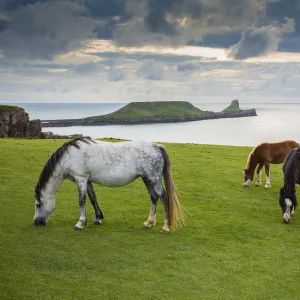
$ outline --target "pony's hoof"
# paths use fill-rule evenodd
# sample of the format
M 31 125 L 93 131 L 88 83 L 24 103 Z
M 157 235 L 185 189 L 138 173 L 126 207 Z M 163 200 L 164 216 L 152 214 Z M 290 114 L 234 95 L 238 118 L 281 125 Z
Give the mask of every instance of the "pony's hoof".
M 144 222 L 143 226 L 144 224 L 144 227 L 148 228 L 152 228 L 150 227 L 155 226 L 155 222 L 151 221 L 146 220 L 148 221 Z
M 92 224 L 97 225 L 101 225 L 102 224 L 102 220 L 94 220 Z
M 259 182 L 255 183 L 255 186 L 258 187 L 262 184 L 262 182 Z
M 80 231 L 78 230 L 82 230 L 82 228 L 75 226 L 74 225 L 73 230 Z
M 271 185 L 266 184 L 265 187 L 267 189 L 271 188 Z
M 168 233 L 170 232 L 170 229 L 169 228 L 164 226 L 164 228 L 163 226 L 161 232 Z

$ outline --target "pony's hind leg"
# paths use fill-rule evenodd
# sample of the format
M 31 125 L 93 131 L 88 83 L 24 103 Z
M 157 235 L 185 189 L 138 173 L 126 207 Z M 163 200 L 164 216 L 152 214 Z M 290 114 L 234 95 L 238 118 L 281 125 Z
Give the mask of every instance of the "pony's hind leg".
M 164 207 L 164 224 L 162 228 L 162 232 L 169 232 L 170 230 L 169 225 L 169 221 L 168 202 L 167 194 L 165 190 L 162 185 L 160 185 L 159 190 L 159 196 Z
M 271 188 L 270 173 L 270 164 L 268 163 L 266 163 L 265 166 L 266 179 L 266 183 L 265 187 L 266 189 Z
M 157 183 L 153 184 L 153 190 L 156 196 L 160 198 L 164 208 L 164 226 L 162 227 L 162 231 L 164 232 L 168 232 L 170 231 L 169 224 L 168 204 L 168 201 L 167 194 L 161 182 L 161 180 L 160 179 Z
M 76 177 L 78 178 L 74 178 L 78 188 L 79 196 L 80 217 L 79 220 L 73 228 L 75 230 L 79 230 L 83 229 L 84 225 L 86 225 L 86 203 L 87 183 L 87 179 L 83 177 Z
M 149 228 L 155 225 L 156 223 L 156 206 L 157 208 L 158 197 L 155 192 L 152 185 L 149 183 L 144 179 L 143 179 L 146 186 L 148 190 L 148 192 L 150 196 L 151 203 L 149 216 L 147 220 L 145 221 L 143 225 L 148 228 Z
M 103 214 L 100 208 L 99 208 L 95 192 L 93 186 L 94 185 L 90 182 L 88 182 L 87 185 L 87 192 L 90 200 L 94 208 L 95 212 L 96 219 L 93 222 L 93 224 L 99 225 L 101 224 L 104 217 L 103 218 Z
M 255 186 L 258 186 L 262 184 L 261 179 L 261 172 L 264 165 L 263 163 L 260 163 L 257 168 L 257 177 L 256 181 Z

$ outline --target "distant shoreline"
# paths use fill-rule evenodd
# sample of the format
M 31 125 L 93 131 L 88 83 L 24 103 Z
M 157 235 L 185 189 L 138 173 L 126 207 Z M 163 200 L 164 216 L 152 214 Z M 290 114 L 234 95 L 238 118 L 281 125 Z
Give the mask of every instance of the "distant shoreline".
M 49 120 L 41 120 L 41 125 L 43 128 L 50 127 L 61 127 L 84 126 L 98 126 L 121 125 L 132 125 L 147 124 L 168 123 L 172 123 L 189 122 L 207 120 L 226 118 L 237 118 L 246 117 L 257 116 L 256 111 L 254 110 L 250 112 L 230 113 L 215 113 L 214 115 L 208 116 L 191 117 L 183 118 L 172 118 L 141 120 L 102 120 L 90 122 L 77 119 L 71 119 Z

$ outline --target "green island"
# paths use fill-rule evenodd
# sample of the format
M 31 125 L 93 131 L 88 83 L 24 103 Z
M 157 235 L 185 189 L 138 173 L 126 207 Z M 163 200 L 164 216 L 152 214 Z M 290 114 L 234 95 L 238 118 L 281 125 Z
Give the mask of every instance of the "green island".
M 231 104 L 221 112 L 203 111 L 188 102 L 180 101 L 145 102 L 132 102 L 114 112 L 109 114 L 84 118 L 78 119 L 45 120 L 41 120 L 41 127 L 55 127 L 78 126 L 91 126 L 133 124 L 158 123 L 166 123 L 183 122 L 205 120 L 223 118 L 232 118 L 252 116 L 256 116 L 256 110 L 254 109 L 243 110 L 239 108 L 238 100 L 233 100 Z
M 279 190 L 283 183 L 281 165 L 272 165 L 272 189 L 266 190 L 262 187 L 243 188 L 243 169 L 251 147 L 224 146 L 164 143 L 169 154 L 174 178 L 180 200 L 188 216 L 186 226 L 168 234 L 160 233 L 163 222 L 163 208 L 160 201 L 157 208 L 157 223 L 155 227 L 147 229 L 142 226 L 149 214 L 150 200 L 142 179 L 123 187 L 111 188 L 95 185 L 95 191 L 104 214 L 103 224 L 99 226 L 91 224 L 94 218 L 93 206 L 87 201 L 88 224 L 83 231 L 73 231 L 72 227 L 79 217 L 77 186 L 66 179 L 56 195 L 56 209 L 46 226 L 33 226 L 33 219 L 35 207 L 34 188 L 47 158 L 67 140 L 24 139 L 0 138 L 0 191 L 1 219 L 0 242 L 1 264 L 0 281 L 1 299 L 98 299 L 100 294 L 102 299 L 205 299 L 209 300 L 230 299 L 298 299 L 300 294 L 299 276 L 300 264 L 300 215 L 297 209 L 289 225 L 283 224 L 281 211 L 278 204 Z

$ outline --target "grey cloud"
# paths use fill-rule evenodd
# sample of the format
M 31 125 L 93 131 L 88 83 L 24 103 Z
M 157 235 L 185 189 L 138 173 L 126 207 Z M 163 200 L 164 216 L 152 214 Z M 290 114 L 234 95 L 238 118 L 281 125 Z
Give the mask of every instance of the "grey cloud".
M 124 72 L 122 70 L 115 68 L 110 68 L 107 73 L 107 77 L 109 81 L 119 81 L 123 79 L 124 77 Z
M 38 3 L 19 8 L 11 13 L 11 21 L 7 24 L 7 28 L 0 34 L 0 44 L 5 57 L 15 59 L 15 58 L 36 59 L 51 60 L 55 55 L 82 47 L 82 41 L 87 38 L 93 35 L 94 25 L 93 21 L 87 17 L 88 11 L 86 7 L 76 3 L 65 1 L 53 1 L 44 3 Z
M 162 80 L 164 77 L 164 68 L 158 65 L 159 64 L 149 63 L 145 63 L 141 65 L 137 71 L 136 74 L 138 77 L 143 78 L 149 80 Z
M 198 71 L 200 70 L 200 66 L 197 64 L 189 62 L 185 62 L 183 63 L 179 63 L 177 66 L 177 71 L 182 72 L 193 72 Z
M 230 50 L 228 51 L 228 55 L 233 58 L 241 60 L 257 56 L 261 56 L 266 54 L 277 49 L 280 39 L 277 33 L 268 29 L 262 28 L 258 28 L 250 27 L 243 32 L 241 40 L 236 44 L 230 47 Z
M 277 50 L 279 45 L 280 41 L 284 34 L 290 33 L 294 31 L 294 20 L 286 19 L 286 23 L 280 26 L 268 26 L 260 28 L 250 27 L 243 32 L 241 40 L 236 44 L 229 48 L 228 55 L 236 59 L 243 60 L 251 57 L 262 56 Z
M 95 75 L 100 72 L 103 72 L 104 70 L 103 66 L 100 64 L 96 62 L 87 62 L 89 63 L 84 63 L 76 65 L 70 69 L 68 71 L 69 74 L 72 74 L 82 76 L 86 76 Z

